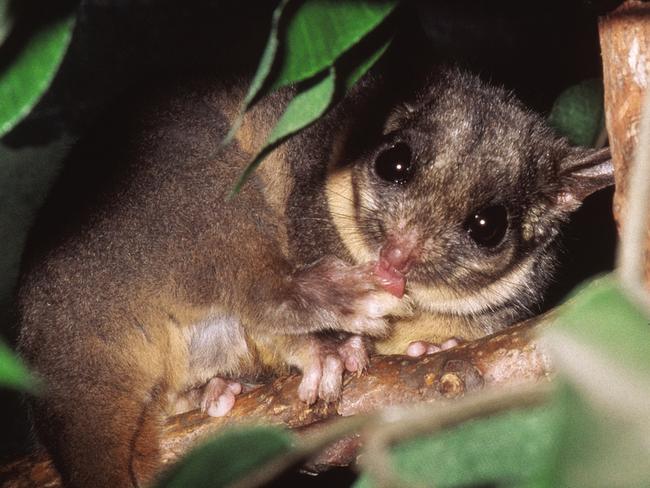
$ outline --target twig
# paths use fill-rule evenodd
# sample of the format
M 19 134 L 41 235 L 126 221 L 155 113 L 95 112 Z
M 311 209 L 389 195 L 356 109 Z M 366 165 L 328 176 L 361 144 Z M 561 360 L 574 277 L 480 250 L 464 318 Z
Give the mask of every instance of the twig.
M 618 254 L 618 273 L 623 287 L 633 300 L 645 308 L 646 312 L 650 314 L 650 300 L 644 281 L 644 276 L 647 225 L 650 214 L 650 97 L 646 92 L 640 123 L 639 138 L 634 163 L 629 173 L 628 208 L 622 225 L 621 238 Z

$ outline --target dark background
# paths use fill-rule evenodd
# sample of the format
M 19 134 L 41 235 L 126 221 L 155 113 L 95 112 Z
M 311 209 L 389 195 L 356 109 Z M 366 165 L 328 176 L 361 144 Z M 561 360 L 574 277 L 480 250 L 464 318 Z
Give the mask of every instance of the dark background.
M 34 112 L 0 142 L 0 334 L 13 345 L 16 332 L 10 305 L 23 243 L 33 217 L 61 167 L 68 149 L 116 98 L 135 85 L 147 86 L 172 73 L 206 69 L 245 75 L 254 69 L 266 41 L 274 2 L 266 0 L 181 2 L 168 0 L 87 0 L 80 3 L 74 36 L 58 75 Z M 485 80 L 508 87 L 534 109 L 547 114 L 561 90 L 587 78 L 601 76 L 596 17 L 618 5 L 618 1 L 583 1 L 530 2 L 495 0 L 442 0 L 405 2 L 403 12 L 392 20 L 401 34 L 397 56 L 408 56 L 423 52 L 434 62 L 457 62 L 480 74 Z M 612 193 L 610 189 L 591 196 L 566 229 L 562 268 L 548 302 L 555 303 L 576 283 L 593 274 L 612 267 L 615 238 L 610 206 Z M 0 403 L 4 411 L 0 417 L 0 461 L 29 449 L 27 414 L 18 394 L 0 389 Z

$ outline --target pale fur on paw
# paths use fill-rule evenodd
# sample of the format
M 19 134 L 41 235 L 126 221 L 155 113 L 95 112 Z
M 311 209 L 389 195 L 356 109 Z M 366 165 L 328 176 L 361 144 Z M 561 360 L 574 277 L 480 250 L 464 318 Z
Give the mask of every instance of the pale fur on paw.
M 380 337 L 386 335 L 389 331 L 390 324 L 387 318 L 391 316 L 407 317 L 412 313 L 412 309 L 410 301 L 399 298 L 385 291 L 374 291 L 357 300 L 353 305 L 353 314 L 347 321 L 345 330 L 354 334 L 366 335 L 376 337 Z
M 390 315 L 404 316 L 410 308 L 410 302 L 397 297 L 383 289 L 374 274 L 374 263 L 367 263 L 359 265 L 350 265 L 335 257 L 327 256 L 316 263 L 299 271 L 295 276 L 297 291 L 303 303 L 309 304 L 313 309 L 319 311 L 320 318 L 325 317 L 325 322 L 330 321 L 332 329 L 340 330 L 355 334 L 380 336 L 388 334 L 389 325 L 386 319 Z

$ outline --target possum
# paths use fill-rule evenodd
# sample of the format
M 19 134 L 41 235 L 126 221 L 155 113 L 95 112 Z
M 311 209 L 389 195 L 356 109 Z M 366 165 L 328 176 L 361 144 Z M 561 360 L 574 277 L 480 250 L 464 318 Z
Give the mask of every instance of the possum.
M 413 343 L 437 344 L 452 338 L 469 340 L 495 332 L 533 314 L 554 271 L 561 225 L 589 194 L 614 183 L 609 152 L 572 147 L 504 89 L 490 86 L 460 69 L 435 69 L 416 77 L 368 75 L 342 101 L 309 128 L 278 146 L 234 198 L 227 198 L 237 178 L 255 154 L 294 92 L 289 87 L 264 98 L 248 113 L 232 145 L 221 144 L 244 97 L 243 83 L 204 75 L 163 82 L 128 99 L 72 150 L 66 169 L 39 216 L 25 252 L 17 300 L 20 323 L 19 351 L 44 384 L 44 393 L 31 401 L 35 428 L 67 486 L 138 486 L 152 482 L 159 467 L 158 448 L 162 421 L 168 413 L 199 405 L 209 415 L 226 415 L 244 380 L 296 368 L 304 375 L 297 393 L 305 402 L 332 401 L 339 397 L 343 371 L 362 372 L 371 348 L 383 353 L 403 353 Z

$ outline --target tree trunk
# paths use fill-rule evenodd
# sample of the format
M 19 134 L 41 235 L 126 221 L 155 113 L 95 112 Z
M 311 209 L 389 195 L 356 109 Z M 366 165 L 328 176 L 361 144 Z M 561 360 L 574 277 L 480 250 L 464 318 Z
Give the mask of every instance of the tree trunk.
M 635 0 L 626 2 L 610 14 L 601 18 L 599 22 L 599 29 L 603 69 L 606 121 L 612 155 L 615 168 L 616 188 L 614 199 L 614 214 L 619 227 L 626 214 L 629 182 L 629 171 L 634 159 L 635 149 L 638 143 L 639 124 L 644 94 L 650 83 L 650 4 Z M 650 283 L 650 226 L 647 237 L 645 268 L 646 283 Z

